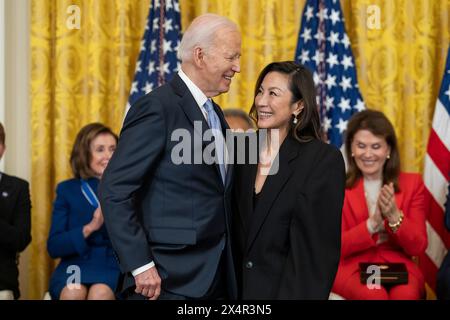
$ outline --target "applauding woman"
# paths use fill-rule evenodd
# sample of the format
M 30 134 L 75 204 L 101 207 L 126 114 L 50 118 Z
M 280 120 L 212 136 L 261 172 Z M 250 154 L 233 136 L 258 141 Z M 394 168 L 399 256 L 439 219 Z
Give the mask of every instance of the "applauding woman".
M 424 278 L 418 266 L 413 262 L 412 257 L 424 253 L 427 246 L 427 238 L 425 222 L 424 185 L 419 174 L 400 172 L 400 160 L 394 128 L 382 112 L 367 110 L 356 114 L 349 120 L 345 142 L 347 159 L 349 159 L 342 222 L 342 240 L 341 259 L 333 291 L 347 299 L 418 299 L 424 296 Z M 379 264 L 404 263 L 408 274 L 408 282 L 395 285 L 382 283 L 378 286 L 370 286 L 361 281 L 359 263 Z
M 99 123 L 92 123 L 82 128 L 76 138 L 71 154 L 70 161 L 73 172 L 75 178 L 58 183 L 53 210 L 52 223 L 47 244 L 48 252 L 52 258 L 62 258 L 51 278 L 49 291 L 52 299 L 71 300 L 111 300 L 115 298 L 114 293 L 120 273 L 107 232 L 103 223 L 103 215 L 97 197 L 97 187 L 100 179 L 116 146 L 117 137 L 110 129 Z

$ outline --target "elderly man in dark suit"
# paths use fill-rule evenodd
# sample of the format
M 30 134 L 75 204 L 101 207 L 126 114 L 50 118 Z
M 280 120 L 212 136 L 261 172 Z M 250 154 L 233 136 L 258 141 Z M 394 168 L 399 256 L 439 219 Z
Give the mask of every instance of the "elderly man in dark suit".
M 241 36 L 236 25 L 227 18 L 211 14 L 205 14 L 195 19 L 186 31 L 180 44 L 179 53 L 182 62 L 180 71 L 170 82 L 156 89 L 136 102 L 128 112 L 120 136 L 117 148 L 103 176 L 100 187 L 100 200 L 107 228 L 124 277 L 122 291 L 126 299 L 217 299 L 236 298 L 237 292 L 230 242 L 230 202 L 232 166 L 227 164 L 224 143 L 225 131 L 228 127 L 221 109 L 210 99 L 229 90 L 232 78 L 240 69 Z
M 0 300 L 5 299 L 18 299 L 20 295 L 18 279 L 18 254 L 25 249 L 31 240 L 31 219 L 30 215 L 31 207 L 28 183 L 21 179 L 7 175 L 4 173 L 0 172 Z M 4 128 L 0 122 L 0 160 L 5 152 L 5 133 Z

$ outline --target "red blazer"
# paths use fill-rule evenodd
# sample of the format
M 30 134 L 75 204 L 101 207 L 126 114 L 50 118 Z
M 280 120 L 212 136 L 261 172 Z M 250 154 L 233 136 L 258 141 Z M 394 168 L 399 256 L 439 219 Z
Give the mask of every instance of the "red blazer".
M 423 276 L 417 265 L 412 261 L 411 257 L 423 254 L 427 246 L 427 237 L 425 221 L 426 217 L 424 194 L 424 184 L 419 174 L 407 173 L 400 173 L 399 181 L 400 192 L 395 194 L 396 206 L 405 213 L 403 221 L 396 233 L 392 233 L 385 220 L 385 227 L 388 233 L 388 241 L 377 245 L 378 234 L 370 235 L 366 225 L 366 221 L 369 215 L 364 193 L 363 179 L 359 179 L 353 188 L 346 188 L 342 219 L 342 232 L 341 255 L 339 266 L 333 288 L 344 286 L 348 278 L 359 271 L 359 262 L 404 262 L 410 275 L 415 275 L 418 280 L 423 282 Z

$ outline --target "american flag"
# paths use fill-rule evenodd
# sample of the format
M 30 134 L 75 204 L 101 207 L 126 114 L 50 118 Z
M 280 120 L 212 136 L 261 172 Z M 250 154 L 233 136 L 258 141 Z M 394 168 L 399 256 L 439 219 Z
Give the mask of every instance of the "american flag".
M 419 263 L 423 270 L 427 284 L 435 291 L 437 271 L 443 260 L 447 251 L 450 246 L 450 234 L 446 229 L 444 223 L 444 211 L 449 182 L 450 166 L 450 46 L 447 55 L 447 60 L 439 95 L 435 108 L 432 125 L 425 158 L 424 179 L 428 212 L 427 222 L 428 246 L 425 255 L 419 258 Z
M 179 61 L 177 58 L 177 53 L 181 37 L 180 9 L 178 0 L 152 0 L 144 34 L 141 44 L 139 57 L 135 69 L 135 75 L 130 92 L 127 109 L 140 97 L 156 88 L 172 78 L 179 68 Z
M 317 87 L 317 99 L 323 130 L 327 135 L 327 141 L 341 148 L 343 141 L 343 135 L 347 127 L 347 123 L 352 114 L 366 108 L 358 88 L 355 65 L 349 39 L 345 30 L 344 20 L 339 0 L 308 0 L 304 8 L 297 46 L 295 60 L 309 68 L 313 73 L 315 83 Z

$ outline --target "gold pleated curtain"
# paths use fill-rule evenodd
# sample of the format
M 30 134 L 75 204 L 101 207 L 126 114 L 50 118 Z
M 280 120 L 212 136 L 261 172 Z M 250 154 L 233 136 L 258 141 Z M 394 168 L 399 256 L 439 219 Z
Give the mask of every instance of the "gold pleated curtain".
M 53 0 L 47 1 L 31 0 L 31 76 L 30 83 L 32 134 L 32 182 L 33 220 L 31 252 L 29 271 L 29 291 L 25 298 L 40 299 L 48 288 L 48 280 L 55 263 L 47 256 L 46 245 L 55 187 L 58 182 L 71 177 L 69 155 L 76 134 L 81 127 L 89 122 L 100 121 L 112 127 L 117 133 L 120 129 L 148 12 L 149 0 Z M 341 0 L 345 22 L 355 58 L 360 89 L 368 107 L 386 112 L 393 123 L 399 138 L 403 170 L 421 173 L 431 121 L 443 71 L 449 41 L 450 19 L 450 2 L 441 0 Z M 248 111 L 251 105 L 255 81 L 260 70 L 271 61 L 293 59 L 305 0 L 180 0 L 183 30 L 195 16 L 207 12 L 217 13 L 228 17 L 239 25 L 243 35 L 241 73 L 235 77 L 230 92 L 215 99 L 223 108 L 241 108 Z M 380 8 L 381 29 L 367 29 L 367 7 L 374 4 Z M 71 15 L 67 10 L 73 4 L 80 8 L 81 20 L 80 29 L 67 29 L 67 20 Z

